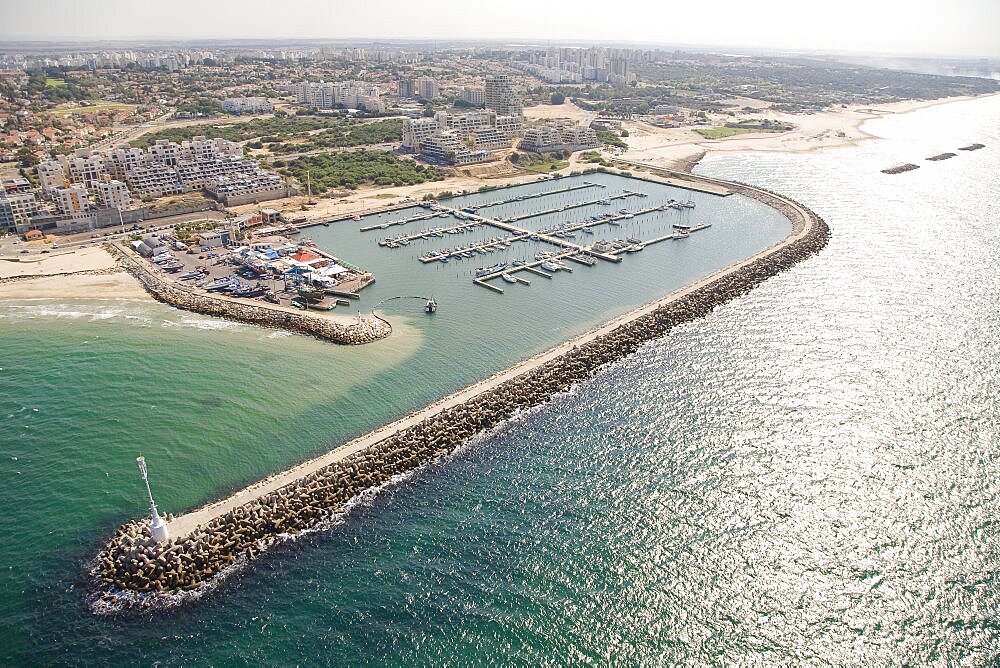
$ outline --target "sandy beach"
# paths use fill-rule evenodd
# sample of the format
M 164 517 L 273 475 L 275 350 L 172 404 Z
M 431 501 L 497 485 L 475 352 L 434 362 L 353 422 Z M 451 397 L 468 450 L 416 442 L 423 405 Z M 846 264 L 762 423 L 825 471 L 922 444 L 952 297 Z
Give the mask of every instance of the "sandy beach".
M 149 300 L 152 299 L 134 278 L 119 269 L 113 257 L 104 248 L 93 246 L 70 251 L 10 258 L 0 258 L 0 299 L 13 300 L 40 299 L 108 299 Z
M 5 282 L 0 282 L 0 300 L 59 299 L 117 299 L 151 301 L 152 299 L 133 277 L 122 271 L 103 274 L 78 274 L 49 276 Z
M 0 279 L 30 276 L 47 276 L 85 271 L 92 271 L 113 269 L 116 265 L 114 258 L 101 247 L 93 246 L 69 251 L 58 251 L 43 255 L 33 253 L 29 255 L 0 258 Z
M 708 140 L 697 133 L 695 127 L 662 128 L 640 121 L 625 121 L 622 126 L 630 133 L 625 140 L 630 148 L 619 155 L 626 160 L 650 164 L 671 169 L 687 169 L 705 154 L 716 152 L 762 151 L 769 152 L 799 152 L 851 145 L 873 136 L 862 130 L 863 123 L 886 115 L 906 113 L 936 105 L 972 99 L 966 96 L 921 101 L 915 100 L 879 105 L 875 108 L 860 106 L 808 114 L 779 113 L 766 110 L 747 112 L 735 117 L 721 117 L 713 119 L 709 126 L 762 117 L 793 125 L 795 129 L 784 132 L 753 132 L 715 140 Z

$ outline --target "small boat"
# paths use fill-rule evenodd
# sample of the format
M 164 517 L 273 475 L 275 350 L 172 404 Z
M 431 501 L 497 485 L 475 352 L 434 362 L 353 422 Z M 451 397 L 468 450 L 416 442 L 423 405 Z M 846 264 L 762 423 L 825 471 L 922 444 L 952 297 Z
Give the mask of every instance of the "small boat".
M 592 235 L 596 233 L 589 227 L 588 228 L 584 228 L 581 230 L 584 234 L 588 234 Z
M 644 246 L 642 244 L 629 246 L 624 249 L 626 253 L 633 253 L 642 251 L 644 248 Z
M 611 200 L 607 198 L 600 200 L 600 205 L 610 206 L 611 204 Z
M 634 238 L 627 238 L 627 241 L 632 244 L 641 244 L 642 240 Z
M 183 263 L 177 262 L 161 264 L 161 268 L 169 273 L 174 273 L 178 271 L 184 267 Z
M 260 300 L 271 303 L 276 304 L 280 304 L 280 299 L 272 292 L 267 292 L 261 296 Z
M 182 281 L 192 280 L 197 278 L 202 275 L 200 271 L 190 271 L 178 277 Z
M 540 268 L 550 272 L 557 272 L 560 267 L 555 263 L 551 261 L 546 261 L 540 264 Z
M 424 311 L 429 314 L 433 314 L 436 312 L 438 305 L 436 301 L 433 296 L 425 302 Z
M 510 274 L 505 272 L 506 273 L 501 274 L 501 278 L 506 282 L 512 284 L 517 282 L 517 279 Z
M 680 239 L 686 238 L 690 236 L 690 232 L 685 229 L 679 229 L 675 234 L 674 232 L 674 237 Z
M 406 246 L 404 245 L 409 245 L 410 241 L 408 239 L 404 238 L 399 238 L 396 243 L 399 245 Z
M 353 220 L 358 221 L 362 220 L 361 219 L 361 217 L 359 214 L 355 214 L 353 217 Z

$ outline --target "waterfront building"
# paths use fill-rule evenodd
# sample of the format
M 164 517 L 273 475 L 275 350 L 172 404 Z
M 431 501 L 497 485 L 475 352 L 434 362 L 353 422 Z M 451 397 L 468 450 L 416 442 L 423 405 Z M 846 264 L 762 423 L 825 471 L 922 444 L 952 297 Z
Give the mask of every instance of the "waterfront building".
M 511 116 L 522 116 L 522 104 L 520 98 L 516 95 L 512 76 L 508 74 L 487 75 L 485 87 L 484 96 L 485 106 L 500 115 Z
M 107 178 L 106 180 L 101 181 L 96 184 L 94 189 L 97 203 L 104 207 L 116 209 L 120 211 L 124 211 L 132 208 L 132 198 L 128 188 L 124 182 L 114 179 Z
M 57 160 L 50 160 L 37 164 L 36 169 L 39 180 L 41 190 L 44 197 L 50 198 L 52 189 L 62 184 L 67 178 L 66 170 L 63 164 Z
M 76 155 L 58 157 L 64 165 L 68 178 L 72 183 L 82 184 L 89 188 L 109 175 L 109 170 L 104 156 L 98 152 L 84 151 Z
M 274 108 L 272 104 L 264 97 L 241 97 L 239 98 L 227 98 L 223 100 L 222 106 L 225 111 L 234 114 L 259 114 L 272 112 Z
M 52 199 L 58 211 L 64 214 L 72 214 L 82 212 L 89 209 L 89 193 L 87 187 L 82 184 L 71 184 L 67 184 L 55 187 L 52 191 Z
M 414 119 L 405 119 L 403 125 L 402 148 L 407 151 L 414 152 L 420 152 L 423 140 L 433 135 L 441 129 L 436 119 L 432 118 L 416 118 Z
M 255 172 L 248 173 L 232 174 L 218 177 L 205 187 L 206 192 L 227 206 L 234 206 L 282 198 L 292 195 L 294 191 L 286 187 L 278 174 L 258 168 Z
M 12 193 L 2 192 L 0 196 L 0 233 L 10 233 L 15 232 L 22 233 L 33 227 L 31 221 L 32 217 L 38 213 L 38 205 L 34 193 Z
M 429 162 L 440 164 L 461 165 L 482 162 L 490 159 L 490 152 L 485 150 L 471 149 L 465 144 L 466 137 L 453 130 L 444 130 L 424 140 L 422 144 L 421 157 Z
M 587 149 L 598 148 L 602 145 L 597 136 L 596 131 L 588 127 L 565 123 L 552 122 L 529 128 L 524 133 L 524 138 L 519 147 L 525 151 L 541 153 L 567 151 L 571 152 Z
M 153 198 L 184 193 L 188 191 L 181 182 L 177 172 L 170 166 L 159 162 L 149 161 L 126 168 L 124 179 L 132 193 L 141 198 Z

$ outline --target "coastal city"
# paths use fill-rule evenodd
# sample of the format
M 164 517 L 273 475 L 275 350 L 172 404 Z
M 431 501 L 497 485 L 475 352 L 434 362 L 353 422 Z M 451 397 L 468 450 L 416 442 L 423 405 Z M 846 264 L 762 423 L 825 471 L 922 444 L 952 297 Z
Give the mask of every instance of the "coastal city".
M 339 47 L 224 48 L 188 50 L 10 51 L 0 53 L 0 78 L 5 92 L 0 110 L 0 155 L 4 186 L 0 198 L 0 252 L 8 254 L 0 281 L 48 274 L 47 266 L 92 271 L 94 257 L 108 250 L 116 261 L 189 293 L 224 295 L 282 309 L 325 311 L 347 306 L 377 279 L 378 269 L 306 239 L 309 227 L 396 213 L 399 219 L 365 226 L 401 232 L 378 242 L 390 248 L 487 226 L 498 233 L 473 243 L 430 249 L 419 260 L 444 262 L 509 249 L 514 242 L 546 240 L 549 246 L 469 271 L 475 283 L 502 292 L 489 278 L 528 283 L 516 273 L 551 274 L 573 262 L 616 261 L 664 238 L 675 239 L 711 225 L 709 220 L 683 224 L 645 236 L 613 234 L 622 222 L 672 207 L 695 206 L 683 192 L 666 191 L 653 206 L 614 209 L 630 197 L 629 189 L 571 205 L 577 218 L 558 221 L 540 199 L 538 209 L 507 219 L 446 200 L 468 193 L 605 171 L 698 189 L 682 177 L 707 151 L 752 148 L 760 150 L 847 144 L 858 137 L 857 126 L 881 107 L 914 105 L 913 100 L 979 94 L 996 88 L 990 80 L 908 74 L 904 87 L 868 94 L 890 71 L 816 61 L 806 76 L 797 64 L 766 56 L 753 59 L 754 84 L 744 83 L 749 62 L 732 74 L 731 57 L 666 50 L 604 47 L 488 48 L 456 44 L 413 49 L 363 44 Z M 396 227 L 436 215 L 453 222 L 416 231 Z M 362 324 L 373 332 L 385 330 L 376 318 Z M 774 85 L 794 75 L 795 87 Z M 839 87 L 832 97 L 828 85 L 835 76 Z
M 1000 657 L 997 514 L 1000 510 L 1000 397 L 996 380 L 1000 179 L 1000 9 L 985 0 L 920 5 L 894 0 L 807 6 L 787 0 L 699 5 L 628 0 L 615 6 L 577 0 L 460 7 L 454 3 L 180 0 L 161 8 L 118 0 L 5 4 L 0 22 L 0 471 L 0 627 L 0 665 L 994 665 Z

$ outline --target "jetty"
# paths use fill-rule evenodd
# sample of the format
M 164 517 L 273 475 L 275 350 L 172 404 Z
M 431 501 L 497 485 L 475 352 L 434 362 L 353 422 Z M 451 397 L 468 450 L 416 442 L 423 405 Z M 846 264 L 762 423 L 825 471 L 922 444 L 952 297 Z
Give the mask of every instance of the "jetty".
M 736 182 L 705 178 L 707 182 L 756 199 L 778 210 L 793 224 L 790 235 L 759 252 L 457 392 L 308 461 L 238 491 L 223 500 L 165 519 L 169 536 L 157 541 L 150 536 L 148 520 L 133 520 L 119 527 L 93 560 L 91 607 L 102 610 L 143 609 L 175 605 L 184 599 L 177 594 L 206 588 L 233 571 L 233 565 L 246 564 L 271 546 L 335 516 L 352 497 L 441 457 L 519 411 L 543 404 L 554 395 L 592 377 L 606 365 L 633 353 L 645 342 L 662 337 L 675 326 L 707 315 L 717 306 L 742 295 L 755 286 L 820 251 L 827 244 L 829 229 L 819 216 L 797 202 L 764 189 Z

